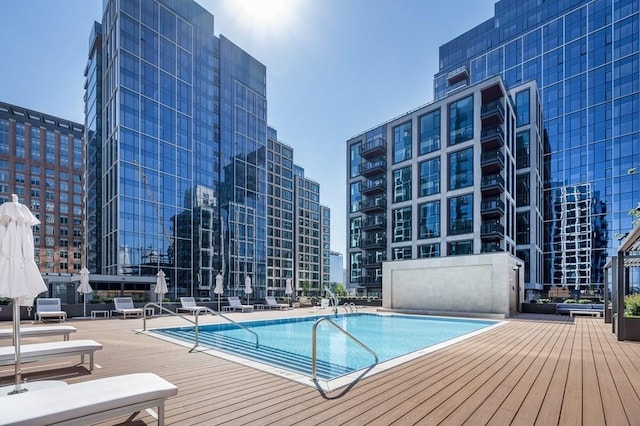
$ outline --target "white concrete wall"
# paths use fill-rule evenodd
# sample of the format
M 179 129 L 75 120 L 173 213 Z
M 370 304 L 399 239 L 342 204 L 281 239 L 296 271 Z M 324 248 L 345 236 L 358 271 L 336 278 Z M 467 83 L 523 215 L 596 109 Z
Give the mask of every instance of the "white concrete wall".
M 487 254 L 385 262 L 383 264 L 383 308 L 392 310 L 421 311 L 431 313 L 454 314 L 494 314 L 507 317 L 516 313 L 524 295 L 524 270 L 515 265 L 523 263 L 508 253 L 493 253 Z

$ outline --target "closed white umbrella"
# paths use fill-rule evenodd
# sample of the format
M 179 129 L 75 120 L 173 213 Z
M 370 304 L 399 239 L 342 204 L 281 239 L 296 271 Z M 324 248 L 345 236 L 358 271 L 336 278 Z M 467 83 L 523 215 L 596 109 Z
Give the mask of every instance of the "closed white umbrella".
M 253 291 L 251 285 L 251 277 L 247 275 L 245 278 L 245 287 L 244 292 L 247 296 L 247 304 L 249 304 L 249 295 L 252 294 Z
M 93 292 L 92 288 L 89 282 L 89 277 L 90 271 L 85 267 L 83 267 L 80 272 L 80 284 L 78 287 L 77 292 L 83 294 L 83 316 L 86 317 L 86 295 Z
M 223 277 L 219 272 L 215 278 L 215 285 L 214 292 L 218 297 L 218 313 L 220 310 L 220 298 L 224 291 L 223 288 Z
M 11 202 L 3 203 L 0 207 L 0 272 L 0 297 L 13 298 L 13 331 L 15 355 L 15 388 L 10 394 L 23 392 L 27 390 L 21 387 L 20 330 L 20 306 L 32 306 L 35 297 L 47 289 L 34 258 L 33 226 L 40 224 L 39 220 L 31 213 L 27 207 L 19 203 L 17 195 L 13 194 Z
M 164 294 L 168 293 L 168 289 L 166 281 L 166 274 L 162 271 L 164 270 L 160 270 L 157 274 L 157 280 L 154 292 L 159 295 L 160 301 L 160 305 L 162 308 L 162 301 Z
M 285 295 L 286 295 L 290 297 L 293 293 L 292 282 L 291 278 L 287 278 L 286 281 Z

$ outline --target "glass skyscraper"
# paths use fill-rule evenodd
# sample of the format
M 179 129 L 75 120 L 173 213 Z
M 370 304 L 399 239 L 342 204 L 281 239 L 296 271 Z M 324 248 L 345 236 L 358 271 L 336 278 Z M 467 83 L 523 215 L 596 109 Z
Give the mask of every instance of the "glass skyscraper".
M 535 79 L 543 103 L 544 125 L 547 138 L 544 154 L 545 173 L 543 186 L 544 206 L 544 225 L 543 276 L 539 286 L 566 285 L 577 290 L 597 289 L 604 283 L 603 268 L 607 255 L 613 254 L 618 244 L 616 235 L 625 233 L 632 227 L 628 211 L 640 202 L 640 177 L 628 172 L 640 164 L 640 0 L 500 0 L 495 5 L 495 16 L 442 46 L 440 50 L 440 69 L 434 80 L 434 98 L 439 99 L 463 86 L 481 81 L 495 75 L 502 75 L 508 88 Z
M 262 298 L 266 283 L 266 151 L 267 131 L 266 67 L 224 37 L 214 36 L 214 16 L 193 1 L 163 0 L 125 1 L 105 0 L 102 23 L 93 25 L 86 75 L 87 207 L 87 263 L 92 273 L 119 275 L 154 275 L 161 269 L 166 273 L 171 293 L 178 295 L 209 296 L 217 272 L 223 274 L 225 291 L 236 292 L 250 276 L 257 296 Z

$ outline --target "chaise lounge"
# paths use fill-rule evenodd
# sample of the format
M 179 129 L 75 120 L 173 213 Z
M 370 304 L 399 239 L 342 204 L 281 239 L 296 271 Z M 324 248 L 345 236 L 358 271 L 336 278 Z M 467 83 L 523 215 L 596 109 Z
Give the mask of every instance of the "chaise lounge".
M 129 316 L 134 316 L 139 317 L 143 315 L 145 311 L 141 308 L 135 308 L 133 301 L 131 297 L 122 297 L 113 299 L 115 307 L 111 314 L 117 313 L 122 315 L 125 320 Z
M 60 335 L 63 335 L 63 340 L 68 341 L 70 333 L 76 332 L 76 328 L 72 326 L 39 326 L 37 327 L 22 327 L 20 330 L 20 334 L 21 338 L 34 337 L 40 337 Z M 6 339 L 13 338 L 13 329 L 0 329 L 0 339 Z
M 255 305 L 260 309 L 271 309 L 282 310 L 289 309 L 289 304 L 283 303 L 277 303 L 275 297 L 271 296 L 266 296 L 265 298 L 266 304 Z
M 55 319 L 61 322 L 65 321 L 67 317 L 67 313 L 61 309 L 61 302 L 59 298 L 37 298 L 36 301 L 36 311 L 35 318 L 40 322 L 44 322 L 48 319 Z
M 75 340 L 73 341 L 62 341 L 20 345 L 21 361 L 26 363 L 36 361 L 62 357 L 76 355 L 81 355 L 81 364 L 85 363 L 84 355 L 89 355 L 89 371 L 94 370 L 94 352 L 103 348 L 102 344 L 92 340 Z M 0 366 L 10 365 L 15 363 L 15 350 L 14 346 L 0 347 Z
M 178 389 L 175 385 L 152 373 L 136 373 L 93 380 L 57 387 L 22 393 L 0 398 L 0 424 L 39 426 L 55 424 L 76 425 L 91 424 L 104 421 L 122 415 L 132 413 L 126 421 L 130 422 L 141 410 L 157 407 L 158 426 L 164 426 L 164 406 L 166 399 L 177 394 Z
M 231 311 L 229 310 L 235 311 L 248 312 L 252 312 L 255 306 L 251 305 L 243 305 L 240 300 L 239 297 L 235 296 L 230 296 L 229 298 L 228 296 L 229 305 L 224 307 L 225 312 L 226 311 Z
M 194 297 L 181 297 L 181 307 L 175 309 L 177 313 L 182 312 L 187 312 L 196 315 L 202 313 L 206 314 L 207 310 L 207 307 L 201 306 L 197 306 L 196 302 Z

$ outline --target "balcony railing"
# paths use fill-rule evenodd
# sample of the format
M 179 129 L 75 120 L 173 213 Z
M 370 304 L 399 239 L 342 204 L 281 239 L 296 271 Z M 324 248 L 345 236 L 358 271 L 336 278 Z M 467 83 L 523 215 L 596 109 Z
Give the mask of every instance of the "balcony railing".
M 384 155 L 386 152 L 386 140 L 381 137 L 377 137 L 373 139 L 368 141 L 360 146 L 359 154 L 363 157 L 368 158 L 380 155 Z
M 497 198 L 493 198 L 491 199 L 487 199 L 482 201 L 481 206 L 481 214 L 487 217 L 500 216 L 504 215 L 505 209 L 505 204 L 501 199 Z
M 504 178 L 499 174 L 494 174 L 483 177 L 481 183 L 481 190 L 484 195 L 491 195 L 504 192 L 505 185 Z
M 505 115 L 504 108 L 500 99 L 488 103 L 481 106 L 481 118 L 485 124 L 494 124 L 503 123 Z
M 369 161 L 363 162 L 359 167 L 359 171 L 362 176 L 369 177 L 373 176 L 382 175 L 386 173 L 387 167 L 386 161 L 382 160 L 380 161 L 371 162 Z
M 387 205 L 385 198 L 377 197 L 379 198 L 370 198 L 362 200 L 360 207 L 360 212 L 368 212 L 378 210 L 385 210 Z
M 499 150 L 495 150 L 491 151 L 482 153 L 481 158 L 481 165 L 483 172 L 493 172 L 505 169 L 504 168 L 504 154 Z
M 361 186 L 360 190 L 361 194 L 366 195 L 374 193 L 382 192 L 386 191 L 386 179 L 382 178 L 381 179 L 369 180 L 364 181 Z
M 481 141 L 483 148 L 488 149 L 495 149 L 504 146 L 504 132 L 500 126 L 484 128 L 481 133 Z
M 504 238 L 504 226 L 499 223 L 483 223 L 481 226 L 481 239 L 489 239 Z
M 361 227 L 362 230 L 380 229 L 384 229 L 386 226 L 386 215 L 377 215 L 375 216 L 368 217 L 362 222 Z
M 365 239 L 361 240 L 360 247 L 363 248 L 382 248 L 386 247 L 387 240 L 386 237 L 381 237 L 377 236 L 375 237 L 363 238 Z

